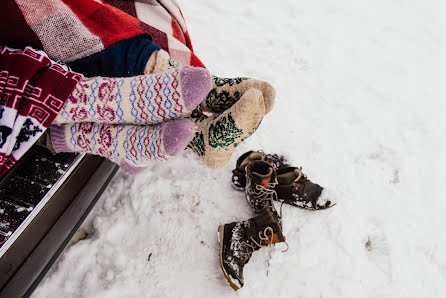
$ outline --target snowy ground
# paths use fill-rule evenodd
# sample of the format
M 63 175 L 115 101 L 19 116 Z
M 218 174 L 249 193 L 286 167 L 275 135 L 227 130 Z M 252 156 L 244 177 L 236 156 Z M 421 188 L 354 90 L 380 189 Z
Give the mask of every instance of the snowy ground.
M 240 1 L 181 0 L 182 6 L 197 54 L 214 74 L 229 76 L 247 75 L 272 81 L 277 90 L 277 104 L 256 133 L 241 146 L 227 166 L 217 171 L 208 170 L 188 151 L 172 162 L 154 165 L 142 175 L 132 178 L 120 172 L 98 203 L 85 225 L 89 236 L 66 250 L 58 263 L 36 291 L 34 297 L 124 297 L 446 297 L 446 259 L 444 178 L 446 174 L 445 150 L 446 38 L 444 13 L 446 6 L 444 1 L 387 0 L 365 1 L 334 0 Z M 245 269 L 245 287 L 236 293 L 229 287 L 219 267 L 216 231 L 219 224 L 252 217 L 242 193 L 233 190 L 229 183 L 236 157 L 249 149 L 286 154 L 294 164 L 302 166 L 309 177 L 331 191 L 338 202 L 337 206 L 324 212 L 309 212 L 284 206 L 284 231 L 291 249 L 284 254 L 279 247 L 257 251 Z

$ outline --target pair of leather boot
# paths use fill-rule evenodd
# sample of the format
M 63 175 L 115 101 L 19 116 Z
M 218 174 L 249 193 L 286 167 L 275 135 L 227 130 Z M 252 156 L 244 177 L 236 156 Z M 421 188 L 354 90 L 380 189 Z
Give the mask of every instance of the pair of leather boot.
M 321 197 L 322 187 L 310 181 L 302 172 L 300 168 L 289 166 L 282 156 L 265 154 L 260 151 L 248 151 L 239 158 L 233 171 L 232 184 L 237 190 L 245 190 L 245 195 L 256 216 L 248 220 L 221 225 L 218 230 L 220 245 L 220 264 L 226 278 L 233 289 L 237 290 L 244 285 L 243 274 L 243 268 L 248 262 L 253 252 L 264 246 L 286 241 L 282 231 L 282 221 L 272 202 L 277 201 L 305 209 L 314 210 L 326 209 L 333 206 L 332 202 Z
M 283 157 L 275 154 L 266 154 L 260 151 L 249 151 L 244 154 L 237 160 L 236 167 L 233 171 L 232 182 L 233 187 L 240 191 L 246 188 L 248 176 L 256 175 L 255 171 L 251 173 L 247 173 L 247 166 L 254 162 L 257 164 L 263 164 L 263 167 L 271 167 L 275 173 L 270 175 L 277 177 L 272 186 L 276 194 L 273 199 L 277 201 L 308 210 L 319 210 L 326 209 L 334 205 L 331 200 L 326 197 L 321 186 L 309 180 L 300 167 L 295 167 L 288 165 Z M 252 189 L 252 185 L 247 185 Z M 254 167 L 260 167 L 257 165 Z

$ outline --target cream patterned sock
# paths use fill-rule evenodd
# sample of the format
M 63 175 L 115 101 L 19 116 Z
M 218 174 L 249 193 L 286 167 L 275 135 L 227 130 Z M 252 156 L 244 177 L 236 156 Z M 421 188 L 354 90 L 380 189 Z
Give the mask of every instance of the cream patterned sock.
M 103 124 L 88 122 L 57 125 L 52 125 L 50 129 L 51 140 L 52 146 L 56 152 L 84 152 L 105 157 L 119 164 L 132 168 L 139 168 L 149 165 L 152 160 L 166 160 L 172 158 L 182 151 L 193 137 L 195 132 L 195 127 L 194 123 L 186 119 L 177 119 L 153 126 L 124 125 L 120 124 Z M 137 169 L 133 169 L 135 174 Z
M 211 78 L 209 72 L 203 68 L 185 66 L 179 68 L 171 69 L 154 74 L 123 78 L 108 78 L 102 77 L 82 78 L 75 88 L 55 120 L 56 124 L 79 122 L 91 122 L 111 124 L 135 124 L 142 125 L 155 124 L 182 117 L 190 113 L 198 105 L 201 100 L 209 91 L 211 87 Z

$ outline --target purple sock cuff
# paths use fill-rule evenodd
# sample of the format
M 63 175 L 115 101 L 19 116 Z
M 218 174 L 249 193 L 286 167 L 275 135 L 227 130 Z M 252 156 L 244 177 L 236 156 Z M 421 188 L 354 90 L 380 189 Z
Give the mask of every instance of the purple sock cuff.
M 53 148 L 56 153 L 63 152 L 73 152 L 73 150 L 68 147 L 66 142 L 65 139 L 65 131 L 66 125 L 60 125 L 52 124 L 49 129 L 50 131 L 50 137 L 51 143 Z
M 123 161 L 120 164 L 121 169 L 126 173 L 130 175 L 137 175 L 141 173 L 147 169 L 147 167 L 136 167 L 132 166 L 127 163 Z

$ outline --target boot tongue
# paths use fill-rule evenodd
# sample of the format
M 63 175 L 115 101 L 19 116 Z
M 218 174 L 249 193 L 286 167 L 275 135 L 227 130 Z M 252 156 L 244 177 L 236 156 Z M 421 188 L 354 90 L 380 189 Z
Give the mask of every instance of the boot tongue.
M 290 184 L 298 182 L 301 178 L 302 177 L 302 173 L 300 169 L 298 168 L 294 168 L 288 167 L 290 168 L 284 169 L 286 171 L 281 173 L 277 176 L 278 183 L 282 185 L 290 185 Z
M 302 174 L 301 170 L 296 168 L 295 170 L 294 168 L 294 174 L 296 178 L 295 178 L 294 182 L 298 182 L 302 176 Z
M 272 243 L 279 243 L 285 241 L 284 237 L 281 233 L 280 236 L 278 233 L 274 233 L 272 239 L 270 238 L 271 244 Z M 270 242 L 268 241 L 267 242 L 268 245 Z

